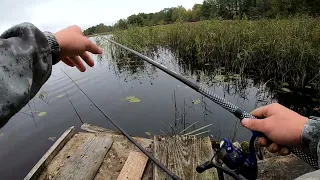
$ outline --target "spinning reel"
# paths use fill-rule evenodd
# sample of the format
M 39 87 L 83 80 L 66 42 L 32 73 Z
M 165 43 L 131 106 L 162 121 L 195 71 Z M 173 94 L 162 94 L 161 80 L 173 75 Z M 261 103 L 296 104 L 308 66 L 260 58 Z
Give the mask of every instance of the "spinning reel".
M 201 165 L 197 166 L 196 171 L 199 173 L 201 173 L 213 167 L 214 167 L 220 170 L 236 179 L 241 179 L 239 175 L 240 175 L 249 180 L 252 180 L 257 179 L 258 170 L 257 163 L 256 153 L 254 147 L 255 136 L 252 136 L 252 137 L 249 144 L 249 152 L 247 153 L 243 152 L 240 148 L 235 147 L 228 139 L 224 138 L 222 143 L 220 146 L 220 148 L 210 161 L 208 161 Z M 218 165 L 213 162 L 213 160 L 216 155 L 218 156 L 218 159 L 222 160 L 223 164 L 225 164 L 228 168 L 223 167 Z

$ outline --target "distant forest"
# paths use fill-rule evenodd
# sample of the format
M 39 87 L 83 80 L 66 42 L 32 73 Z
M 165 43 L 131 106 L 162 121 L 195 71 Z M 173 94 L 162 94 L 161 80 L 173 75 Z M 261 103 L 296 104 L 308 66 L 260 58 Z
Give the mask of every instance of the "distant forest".
M 320 0 L 204 0 L 203 4 L 195 4 L 192 9 L 186 9 L 182 6 L 167 8 L 155 13 L 141 13 L 132 15 L 125 19 L 120 19 L 112 26 L 107 26 L 102 23 L 84 30 L 84 35 L 90 35 L 94 33 L 101 33 L 110 32 L 114 30 L 122 30 L 127 29 L 133 26 L 150 26 L 171 24 L 177 22 L 195 22 L 203 20 L 219 19 L 228 20 L 253 20 L 269 18 L 286 18 L 303 15 L 311 16 L 315 17 L 319 16 L 320 10 Z

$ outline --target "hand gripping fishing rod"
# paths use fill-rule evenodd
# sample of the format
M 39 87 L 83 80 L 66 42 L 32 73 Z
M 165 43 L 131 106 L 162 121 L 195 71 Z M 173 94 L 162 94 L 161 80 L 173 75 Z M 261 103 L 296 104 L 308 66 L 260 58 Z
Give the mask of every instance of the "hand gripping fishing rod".
M 141 54 L 138 52 L 127 47 L 112 40 L 111 39 L 102 37 L 103 38 L 116 45 L 136 55 L 144 60 L 160 69 L 166 73 L 180 81 L 211 100 L 225 109 L 234 115 L 241 120 L 245 118 L 255 119 L 256 118 L 247 112 L 228 101 L 227 100 L 220 97 L 204 87 L 201 86 L 193 82 L 179 74 L 171 70 L 159 63 L 146 56 Z M 290 147 L 293 154 L 294 154 L 316 169 L 318 168 L 318 165 L 317 158 L 309 155 L 294 147 Z M 259 132 L 252 131 L 253 135 L 253 137 L 267 137 L 263 133 Z
M 88 96 L 74 81 L 65 71 L 61 69 L 61 70 L 73 83 L 87 98 L 105 117 L 106 118 L 125 136 L 139 149 L 149 158 L 161 169 L 165 172 L 174 180 L 180 180 L 180 178 L 166 167 L 154 157 L 145 149 L 135 140 L 125 131 L 109 116 L 95 103 L 91 100 Z

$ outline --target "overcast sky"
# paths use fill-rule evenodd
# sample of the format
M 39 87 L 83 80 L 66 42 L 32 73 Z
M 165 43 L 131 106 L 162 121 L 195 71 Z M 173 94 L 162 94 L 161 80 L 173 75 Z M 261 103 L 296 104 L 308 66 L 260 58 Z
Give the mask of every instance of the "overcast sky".
M 167 7 L 173 7 L 181 5 L 188 9 L 192 7 L 195 3 L 202 3 L 203 0 L 112 0 L 114 1 L 106 0 L 1 0 L 0 11 L 0 34 L 5 30 L 16 24 L 23 22 L 31 22 L 44 31 L 48 31 L 55 32 L 67 26 L 75 24 L 79 25 L 80 27 L 84 29 L 99 23 L 112 24 L 121 18 L 125 18 L 132 14 L 143 12 L 147 13 L 159 11 Z

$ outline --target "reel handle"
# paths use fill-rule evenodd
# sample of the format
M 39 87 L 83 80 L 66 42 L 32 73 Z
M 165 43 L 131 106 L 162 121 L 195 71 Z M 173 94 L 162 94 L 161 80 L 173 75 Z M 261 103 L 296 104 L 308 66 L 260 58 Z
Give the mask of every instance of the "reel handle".
M 196 170 L 198 173 L 202 173 L 207 170 L 214 167 L 213 162 L 212 161 L 208 161 L 204 163 L 200 165 L 199 164 L 196 168 Z

